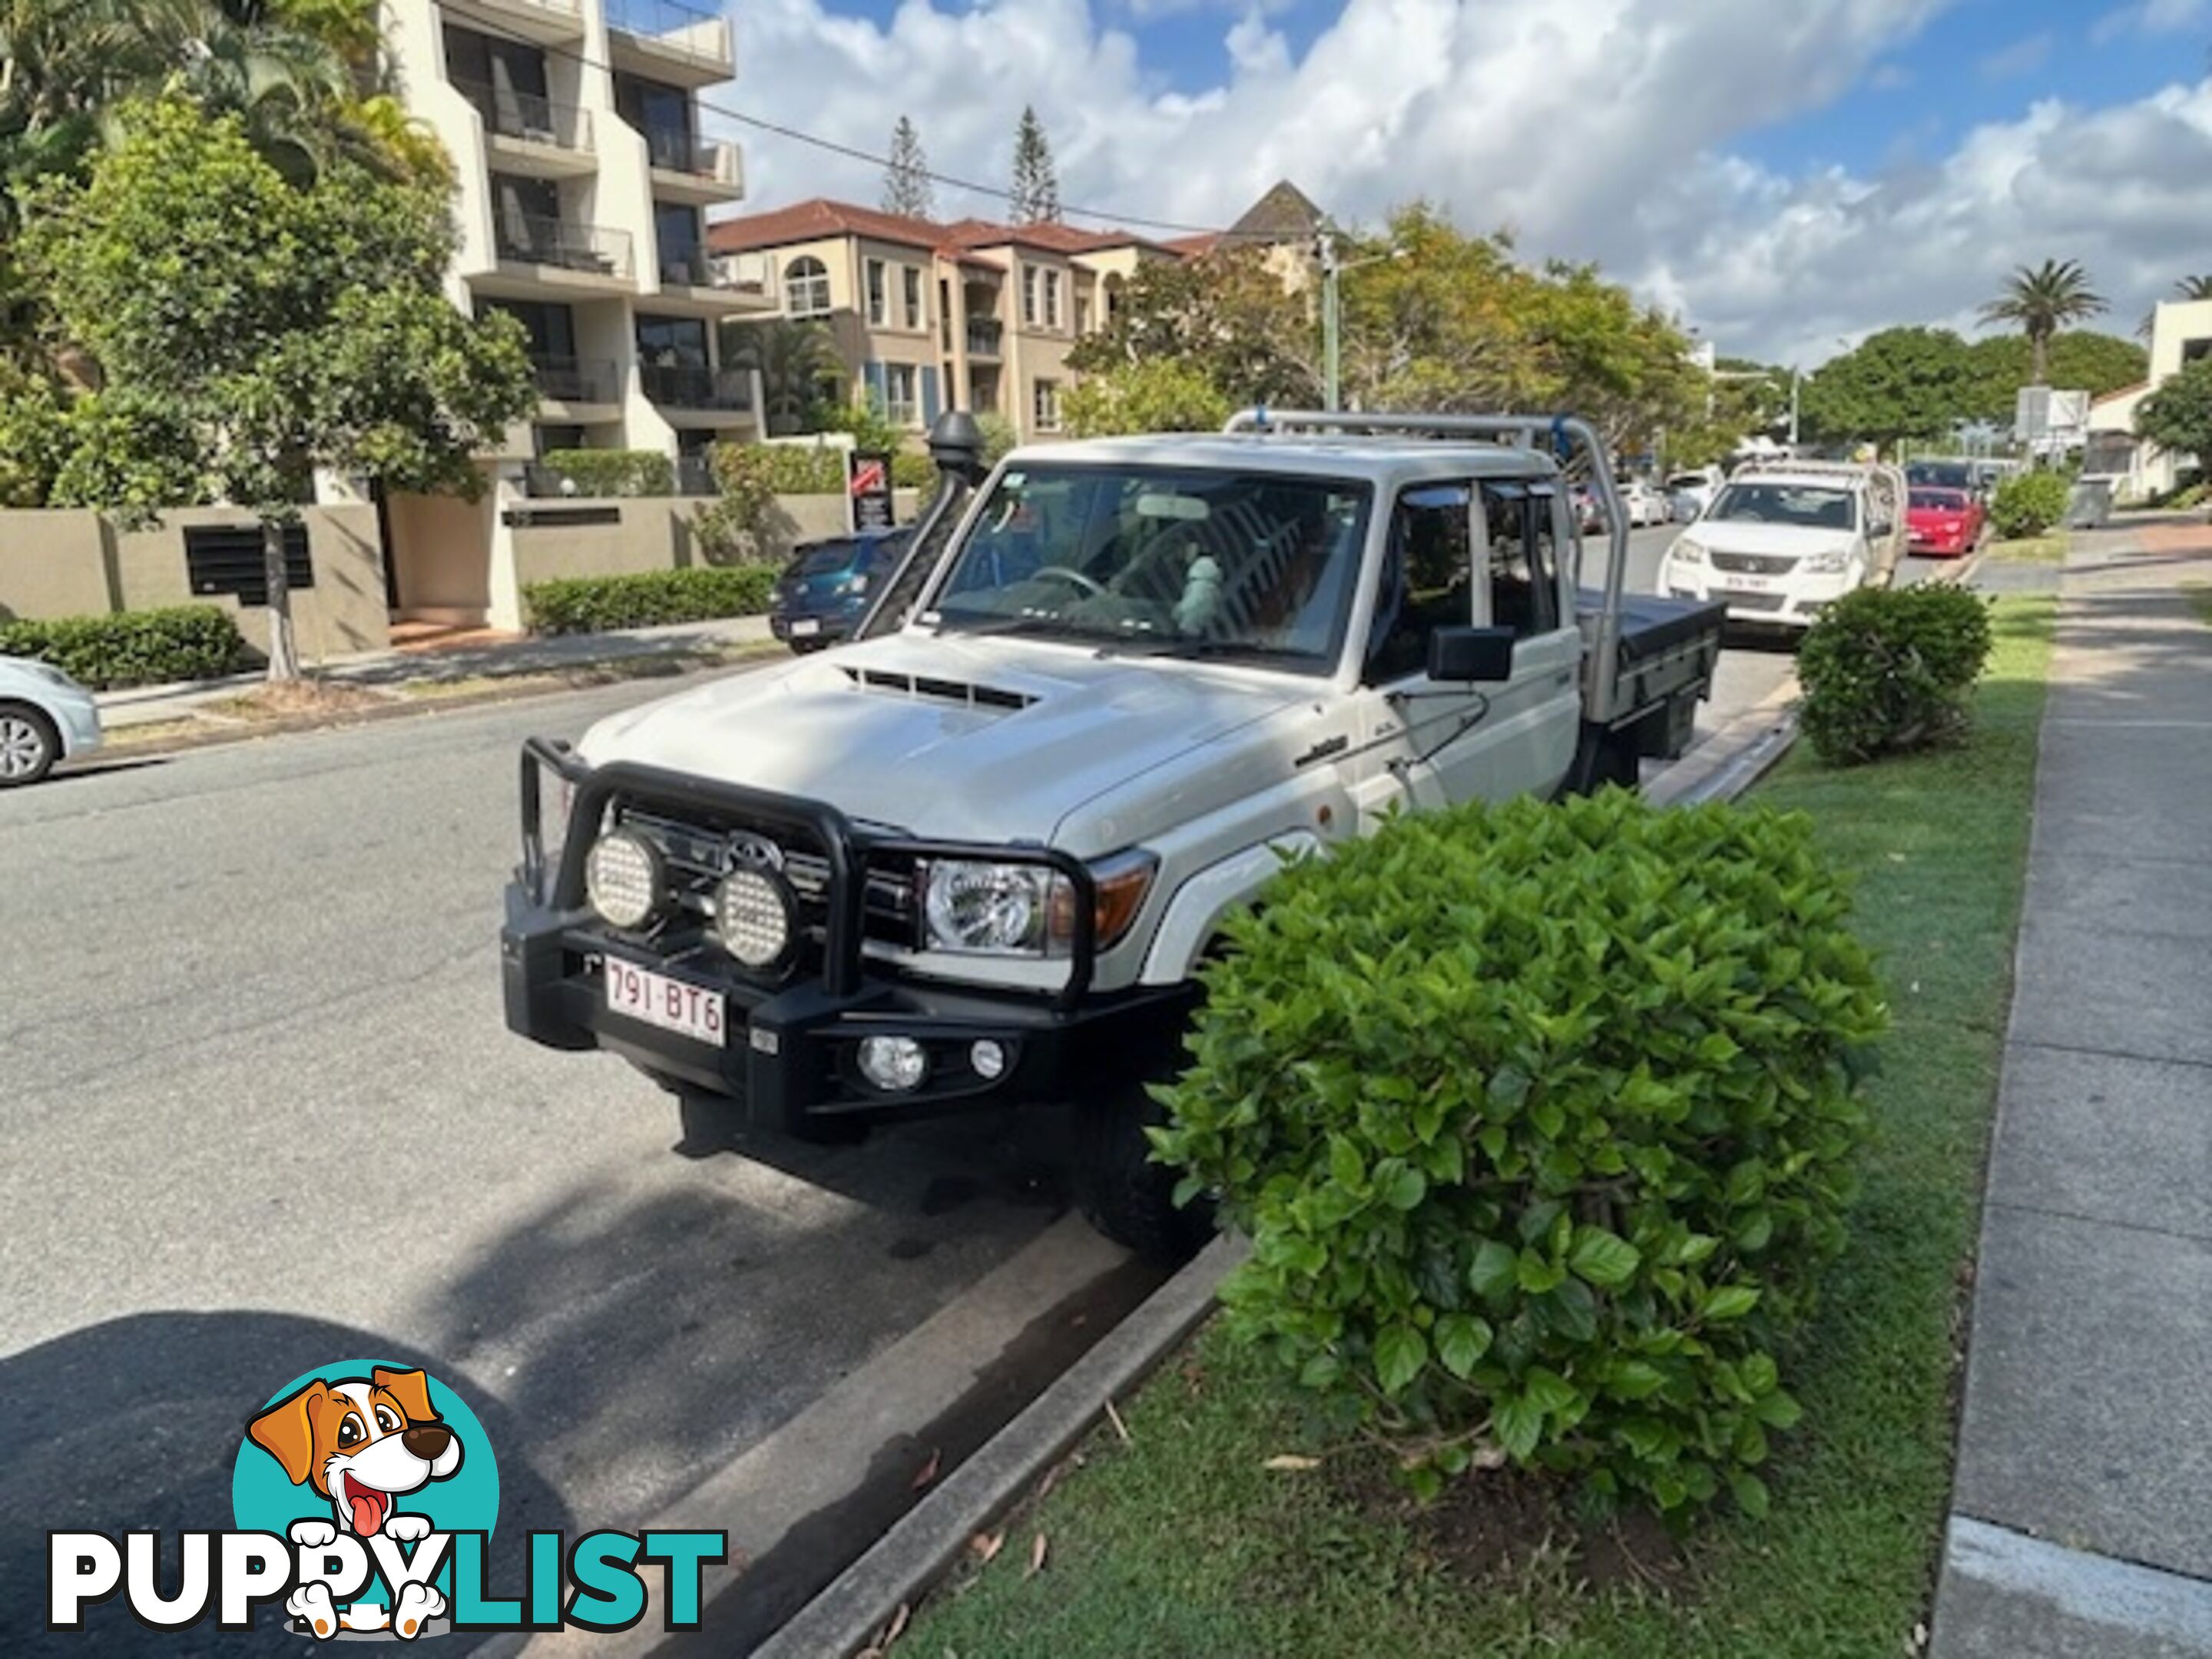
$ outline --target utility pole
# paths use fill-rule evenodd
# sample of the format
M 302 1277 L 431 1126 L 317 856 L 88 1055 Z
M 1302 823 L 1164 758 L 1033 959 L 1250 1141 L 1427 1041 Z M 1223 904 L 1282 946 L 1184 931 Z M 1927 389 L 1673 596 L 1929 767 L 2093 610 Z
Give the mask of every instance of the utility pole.
M 1794 451 L 1800 442 L 1800 392 L 1802 378 L 1802 371 L 1793 366 L 1791 372 L 1789 441 Z
M 1322 319 L 1323 339 L 1323 409 L 1330 412 L 1340 409 L 1340 326 L 1339 291 L 1340 273 L 1334 232 L 1324 227 L 1318 234 L 1316 249 L 1322 280 Z

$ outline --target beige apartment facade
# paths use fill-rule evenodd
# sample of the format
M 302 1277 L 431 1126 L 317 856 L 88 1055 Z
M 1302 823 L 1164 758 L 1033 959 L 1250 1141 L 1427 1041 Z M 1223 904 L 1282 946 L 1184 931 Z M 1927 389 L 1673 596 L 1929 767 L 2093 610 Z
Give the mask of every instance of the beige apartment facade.
M 2112 480 L 2116 496 L 2126 501 L 2168 493 L 2179 485 L 2190 458 L 2176 455 L 2134 435 L 2136 412 L 2144 399 L 2186 365 L 2212 356 L 2212 301 L 2159 302 L 2154 313 L 2148 360 L 2148 378 L 2142 383 L 2111 392 L 2092 403 L 2088 422 L 2089 448 L 2084 468 Z
M 711 227 L 708 239 L 724 282 L 768 303 L 779 319 L 820 323 L 833 340 L 850 396 L 873 404 L 895 423 L 918 434 L 947 406 L 1002 416 L 1024 441 L 1050 438 L 1064 429 L 1064 398 L 1078 379 L 1066 357 L 1080 338 L 1107 323 L 1122 287 L 1145 261 L 1180 258 L 1173 250 L 1124 232 L 1082 232 L 1060 224 L 1011 226 L 973 219 L 948 223 L 894 216 L 846 203 L 818 198 L 769 213 L 722 219 Z
M 385 506 L 388 570 L 387 597 L 394 613 L 459 625 L 520 626 L 520 601 L 509 532 L 515 503 L 559 492 L 560 481 L 535 462 L 549 452 L 570 448 L 648 449 L 671 456 L 685 486 L 705 489 L 705 453 L 714 441 L 759 434 L 757 378 L 720 356 L 720 322 L 767 309 L 758 299 L 715 282 L 706 240 L 706 210 L 744 198 L 742 154 L 735 143 L 703 136 L 696 97 L 736 72 L 729 20 L 684 0 L 382 0 L 380 15 L 407 110 L 438 136 L 457 167 L 459 246 L 446 283 L 453 303 L 476 315 L 504 311 L 524 327 L 542 398 L 535 415 L 484 460 L 491 490 L 486 505 L 461 509 L 403 500 Z

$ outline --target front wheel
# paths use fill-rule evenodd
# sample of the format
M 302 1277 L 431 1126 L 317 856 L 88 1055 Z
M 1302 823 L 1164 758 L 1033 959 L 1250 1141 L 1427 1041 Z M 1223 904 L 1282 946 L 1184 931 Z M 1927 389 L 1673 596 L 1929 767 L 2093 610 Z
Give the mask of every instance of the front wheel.
M 0 705 L 0 787 L 26 785 L 43 780 L 60 757 L 60 742 L 56 726 L 40 710 L 23 705 Z
M 1075 1107 L 1073 1190 L 1079 1209 L 1097 1231 L 1146 1260 L 1164 1266 L 1178 1266 L 1196 1253 L 1214 1233 L 1213 1206 L 1202 1196 L 1179 1208 L 1172 1195 L 1180 1176 L 1175 1170 L 1151 1160 L 1151 1144 L 1144 1130 L 1165 1122 L 1165 1114 L 1140 1080 L 1131 1079 L 1109 1085 Z

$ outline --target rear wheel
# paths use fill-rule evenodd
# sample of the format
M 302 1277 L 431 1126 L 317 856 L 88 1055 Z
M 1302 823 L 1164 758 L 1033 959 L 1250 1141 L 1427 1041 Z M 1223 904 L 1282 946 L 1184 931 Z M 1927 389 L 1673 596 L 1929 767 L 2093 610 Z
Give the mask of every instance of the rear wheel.
M 1151 1144 L 1144 1130 L 1164 1123 L 1166 1115 L 1140 1080 L 1128 1079 L 1104 1086 L 1095 1097 L 1081 1100 L 1075 1108 L 1073 1188 L 1079 1209 L 1097 1231 L 1147 1260 L 1164 1266 L 1177 1266 L 1196 1253 L 1214 1233 L 1213 1204 L 1202 1196 L 1179 1208 L 1172 1199 L 1178 1172 L 1151 1160 Z
M 43 780 L 60 757 L 61 748 L 58 729 L 43 712 L 24 704 L 0 704 L 0 787 L 26 785 Z

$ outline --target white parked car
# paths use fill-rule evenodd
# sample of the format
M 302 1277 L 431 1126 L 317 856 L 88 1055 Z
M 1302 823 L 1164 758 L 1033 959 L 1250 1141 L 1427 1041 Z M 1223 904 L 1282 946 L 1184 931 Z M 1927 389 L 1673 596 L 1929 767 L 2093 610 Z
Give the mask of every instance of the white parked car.
M 1619 487 L 1625 514 L 1632 529 L 1662 525 L 1669 521 L 1669 507 L 1663 495 L 1642 480 L 1628 480 Z
M 1626 526 L 1612 528 L 1596 588 L 1577 586 L 1578 547 L 1558 459 L 1531 435 L 1561 429 L 1588 454 L 1600 441 L 1586 423 L 1542 417 L 1252 413 L 1226 433 L 1104 439 L 1015 451 L 963 502 L 981 437 L 967 446 L 853 641 L 780 667 L 724 679 L 601 720 L 573 748 L 533 740 L 523 775 L 524 862 L 508 891 L 501 951 L 509 1028 L 552 1048 L 614 1050 L 665 1082 L 684 1102 L 688 1143 L 724 1145 L 732 1117 L 817 1140 L 927 1114 L 1074 1100 L 1077 1200 L 1102 1231 L 1148 1254 L 1170 1255 L 1196 1242 L 1142 1133 L 1155 1109 L 1145 1085 L 1180 1069 L 1183 1028 L 1224 915 L 1251 902 L 1290 855 L 1374 831 L 1400 811 L 1638 781 L 1639 760 L 1681 753 L 1722 645 L 1720 608 L 1626 594 Z
M 1691 518 L 1703 514 L 1711 505 L 1725 481 L 1717 467 L 1707 467 L 1679 472 L 1668 477 L 1666 487 L 1674 503 L 1676 521 L 1686 522 Z M 1685 502 L 1690 503 L 1689 511 L 1683 510 Z
M 1802 628 L 1809 625 L 1827 604 L 1870 580 L 1888 581 L 1901 552 L 1903 487 L 1896 468 L 1787 462 L 1740 471 L 1718 493 L 1708 511 L 1676 538 L 1660 564 L 1660 588 L 1669 596 L 1725 603 L 1731 620 Z
M 0 655 L 0 787 L 21 786 L 41 781 L 58 761 L 78 757 L 99 749 L 103 736 L 93 694 L 58 669 L 36 659 Z

